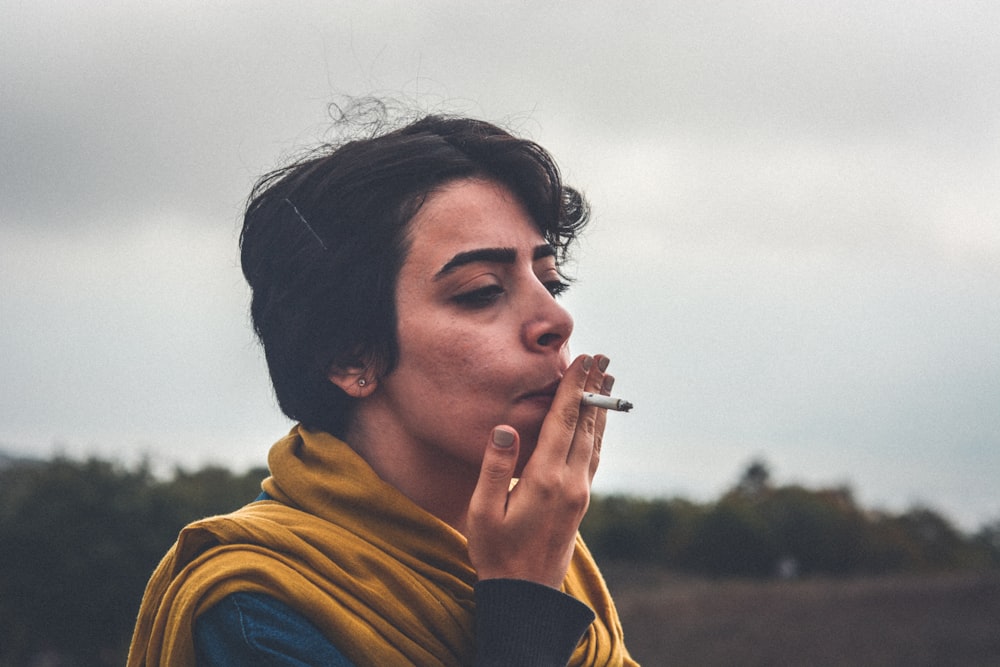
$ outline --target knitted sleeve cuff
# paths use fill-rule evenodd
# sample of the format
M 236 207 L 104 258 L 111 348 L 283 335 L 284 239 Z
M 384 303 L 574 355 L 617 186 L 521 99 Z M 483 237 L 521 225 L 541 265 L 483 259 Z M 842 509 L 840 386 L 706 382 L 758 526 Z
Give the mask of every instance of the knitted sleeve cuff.
M 518 667 L 565 666 L 578 642 L 595 617 L 594 612 L 582 602 L 554 588 L 527 581 L 507 579 L 489 579 L 475 585 L 476 621 L 477 667 L 490 667 L 495 666 Z

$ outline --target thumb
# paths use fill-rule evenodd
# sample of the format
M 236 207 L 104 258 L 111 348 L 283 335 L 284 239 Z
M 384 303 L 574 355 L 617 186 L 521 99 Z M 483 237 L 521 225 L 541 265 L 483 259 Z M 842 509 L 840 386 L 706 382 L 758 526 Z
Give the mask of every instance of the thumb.
M 485 450 L 478 482 L 472 498 L 471 503 L 475 508 L 487 514 L 499 512 L 502 517 L 518 457 L 519 441 L 517 432 L 512 427 L 498 426 L 493 429 L 490 440 Z

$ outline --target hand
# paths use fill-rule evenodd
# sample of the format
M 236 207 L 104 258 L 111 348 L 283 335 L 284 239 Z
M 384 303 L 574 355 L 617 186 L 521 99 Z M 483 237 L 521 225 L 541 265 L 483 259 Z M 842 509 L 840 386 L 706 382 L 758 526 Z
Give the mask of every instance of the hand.
M 589 504 L 591 483 L 598 466 L 607 410 L 581 406 L 582 392 L 609 393 L 615 379 L 605 373 L 609 359 L 600 355 L 593 357 L 583 355 L 574 360 L 565 373 L 541 429 L 535 449 L 525 466 L 517 485 L 511 491 L 510 486 L 518 459 L 519 435 L 511 426 L 496 426 L 486 449 L 477 486 L 470 501 L 467 532 L 470 559 L 480 579 L 505 578 L 523 579 L 558 588 L 566 575 L 575 545 L 576 534 Z

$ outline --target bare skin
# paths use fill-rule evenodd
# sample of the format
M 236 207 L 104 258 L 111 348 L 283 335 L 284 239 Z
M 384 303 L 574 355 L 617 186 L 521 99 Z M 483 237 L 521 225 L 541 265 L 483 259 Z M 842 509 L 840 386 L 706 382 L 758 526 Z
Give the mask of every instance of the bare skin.
M 409 224 L 409 249 L 396 285 L 399 364 L 390 374 L 377 378 L 367 367 L 331 368 L 330 380 L 360 400 L 345 438 L 384 480 L 468 538 L 470 558 L 480 579 L 517 578 L 558 587 L 566 574 L 578 528 L 588 505 L 591 483 L 598 464 L 606 411 L 579 405 L 583 392 L 609 393 L 614 378 L 606 374 L 607 357 L 582 355 L 570 363 L 568 345 L 574 322 L 555 297 L 565 289 L 552 252 L 517 199 L 506 188 L 484 180 L 466 179 L 450 183 L 431 194 Z M 511 491 L 511 481 L 516 475 L 520 481 Z

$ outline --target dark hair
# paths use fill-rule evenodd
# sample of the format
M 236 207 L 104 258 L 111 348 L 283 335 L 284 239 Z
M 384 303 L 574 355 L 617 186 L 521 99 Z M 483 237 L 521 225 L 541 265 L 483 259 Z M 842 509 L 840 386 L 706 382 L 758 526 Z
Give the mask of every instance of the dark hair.
M 557 260 L 561 265 L 570 245 L 589 218 L 587 203 L 579 192 L 562 184 L 556 165 L 545 150 L 531 141 L 520 139 L 485 121 L 434 115 L 384 134 L 323 147 L 301 160 L 265 175 L 251 191 L 240 239 L 242 270 L 252 290 L 251 311 L 253 326 L 263 346 L 278 403 L 285 414 L 309 427 L 343 436 L 353 399 L 327 379 L 330 366 L 367 366 L 380 375 L 391 373 L 397 362 L 395 291 L 398 273 L 406 255 L 406 226 L 428 195 L 448 182 L 465 178 L 483 178 L 506 186 L 520 199 L 546 241 L 557 249 Z

